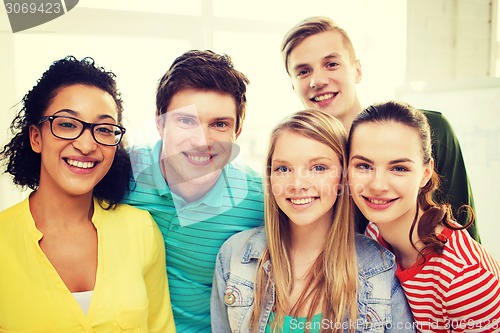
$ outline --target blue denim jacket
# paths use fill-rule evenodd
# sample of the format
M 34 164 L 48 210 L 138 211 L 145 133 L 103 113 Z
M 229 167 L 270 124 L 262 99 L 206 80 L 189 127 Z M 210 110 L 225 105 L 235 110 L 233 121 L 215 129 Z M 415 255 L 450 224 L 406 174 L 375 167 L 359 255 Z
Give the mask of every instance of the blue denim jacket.
M 217 258 L 211 298 L 211 317 L 212 329 L 213 333 L 238 332 L 250 333 L 250 318 L 253 310 L 254 284 L 258 260 L 266 246 L 266 240 L 265 231 L 263 227 L 253 229 L 241 232 L 233 236 L 224 243 L 219 252 Z M 394 255 L 374 241 L 358 233 L 356 240 L 359 273 L 358 274 L 359 287 L 358 294 L 358 318 L 354 324 L 357 332 L 415 332 L 413 324 L 413 318 L 402 289 L 394 274 L 396 267 Z M 259 322 L 258 333 L 263 333 L 274 305 L 275 292 L 273 284 L 266 296 Z M 269 274 L 271 266 L 269 261 L 263 265 L 265 271 Z M 335 323 L 325 323 L 326 327 L 332 327 Z

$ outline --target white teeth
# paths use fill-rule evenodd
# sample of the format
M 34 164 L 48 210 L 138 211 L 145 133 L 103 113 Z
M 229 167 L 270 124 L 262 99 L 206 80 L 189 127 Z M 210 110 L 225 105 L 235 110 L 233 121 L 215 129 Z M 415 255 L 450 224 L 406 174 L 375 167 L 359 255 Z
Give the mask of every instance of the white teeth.
M 96 162 L 85 162 L 73 160 L 67 159 L 67 163 L 72 166 L 84 169 L 88 169 L 94 167 L 95 163 Z
M 188 155 L 188 157 L 189 159 L 199 163 L 203 163 L 208 161 L 210 160 L 210 156 L 198 156 Z
M 314 97 L 314 100 L 318 102 L 320 102 L 334 97 L 334 94 L 332 93 L 326 93 L 328 94 L 321 95 Z
M 369 201 L 375 204 L 380 205 L 386 204 L 390 202 L 390 201 L 379 200 L 375 199 L 369 199 Z
M 311 198 L 294 199 L 290 199 L 293 204 L 300 205 L 304 205 L 310 203 L 314 201 L 314 198 L 310 197 Z

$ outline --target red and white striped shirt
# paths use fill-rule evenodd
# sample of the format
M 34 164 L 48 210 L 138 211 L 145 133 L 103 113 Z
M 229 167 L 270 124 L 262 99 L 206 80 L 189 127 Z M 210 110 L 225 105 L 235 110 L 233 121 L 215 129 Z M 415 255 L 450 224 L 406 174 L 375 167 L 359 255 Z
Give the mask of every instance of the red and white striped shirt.
M 445 227 L 442 233 L 448 240 L 443 249 L 442 254 L 434 254 L 427 256 L 424 264 L 416 265 L 404 270 L 398 267 L 396 274 L 401 283 L 410 306 L 419 332 L 462 332 L 473 333 L 500 332 L 500 265 L 480 244 L 473 240 L 465 230 L 454 231 Z M 390 245 L 384 241 L 375 225 L 370 222 L 365 232 L 366 235 L 374 239 L 391 250 Z

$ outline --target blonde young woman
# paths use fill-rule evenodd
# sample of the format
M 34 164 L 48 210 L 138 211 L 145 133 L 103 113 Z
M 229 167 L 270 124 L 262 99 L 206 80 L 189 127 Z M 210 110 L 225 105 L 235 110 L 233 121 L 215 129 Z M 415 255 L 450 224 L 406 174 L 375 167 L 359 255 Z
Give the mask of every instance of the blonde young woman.
M 265 226 L 242 232 L 230 238 L 222 247 L 217 257 L 211 304 L 212 331 L 220 332 L 413 332 L 412 317 L 402 290 L 394 275 L 396 267 L 394 256 L 375 242 L 363 236 L 355 234 L 351 200 L 345 188 L 346 184 L 344 173 L 346 166 L 346 133 L 340 122 L 328 114 L 314 110 L 305 110 L 292 115 L 277 126 L 272 134 L 267 157 L 266 174 Z

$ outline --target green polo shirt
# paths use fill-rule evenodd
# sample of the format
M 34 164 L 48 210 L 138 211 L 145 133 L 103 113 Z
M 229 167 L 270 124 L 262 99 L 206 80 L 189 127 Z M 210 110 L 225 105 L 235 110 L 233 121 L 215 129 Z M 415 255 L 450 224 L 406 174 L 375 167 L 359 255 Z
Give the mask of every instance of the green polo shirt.
M 198 200 L 187 203 L 180 197 L 171 192 L 161 172 L 159 160 L 161 149 L 161 140 L 152 148 L 139 148 L 130 152 L 134 175 L 131 185 L 131 192 L 124 202 L 149 211 L 161 230 L 165 241 L 167 269 L 172 306 L 177 332 L 210 332 L 210 296 L 216 257 L 222 243 L 234 234 L 263 224 L 263 198 L 262 179 L 250 169 L 232 162 L 224 168 L 218 181 L 206 195 Z

